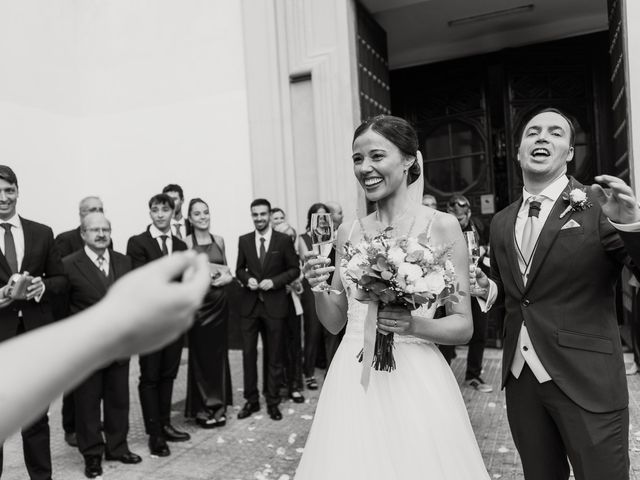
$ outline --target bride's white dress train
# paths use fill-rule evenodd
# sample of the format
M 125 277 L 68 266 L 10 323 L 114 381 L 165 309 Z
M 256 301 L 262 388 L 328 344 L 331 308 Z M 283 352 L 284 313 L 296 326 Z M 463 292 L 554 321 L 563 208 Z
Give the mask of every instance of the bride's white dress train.
M 368 306 L 349 296 L 348 321 L 345 335 L 333 359 L 322 389 L 313 423 L 295 479 L 300 480 L 409 480 L 418 479 L 441 480 L 489 480 L 458 385 L 448 365 L 434 344 L 415 337 L 396 335 L 394 352 L 397 368 L 391 372 L 372 371 L 369 386 L 366 393 L 360 382 L 362 364 L 355 359 L 363 346 L 364 323 Z M 424 310 L 416 313 L 425 315 Z

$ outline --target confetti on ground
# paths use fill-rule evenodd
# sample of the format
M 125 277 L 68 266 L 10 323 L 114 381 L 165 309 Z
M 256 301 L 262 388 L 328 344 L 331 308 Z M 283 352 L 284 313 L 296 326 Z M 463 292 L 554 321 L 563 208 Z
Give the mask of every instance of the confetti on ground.
M 288 442 L 289 444 L 293 444 L 295 442 L 297 435 L 296 433 L 291 433 L 288 438 Z
M 301 415 L 301 418 L 305 420 L 312 420 L 313 418 L 313 416 L 312 415 L 308 415 L 304 414 L 306 415 Z
M 509 451 L 509 449 L 503 446 L 501 446 L 498 450 L 499 453 L 508 453 Z
M 250 442 L 254 442 L 255 440 L 255 438 L 247 438 L 247 441 Z
M 304 448 L 296 448 L 296 452 L 300 454 L 302 454 L 304 450 Z
M 267 448 L 274 448 L 274 445 L 273 444 L 269 444 L 268 443 Z
M 250 426 L 249 425 L 248 430 L 251 431 L 255 430 L 256 427 L 254 426 Z
M 500 474 L 495 474 L 494 473 L 493 478 L 497 479 L 501 478 L 502 475 Z
M 218 444 L 226 443 L 224 439 L 220 436 L 218 436 L 217 441 Z
M 281 456 L 285 454 L 285 450 L 286 451 L 284 447 L 280 447 L 276 450 L 276 454 Z
M 290 480 L 290 476 L 286 474 L 284 474 L 280 476 L 278 480 Z
M 496 403 L 494 402 L 490 402 L 486 405 L 490 408 L 494 408 L 496 407 Z
M 290 407 L 287 411 L 288 414 L 291 415 L 295 413 L 295 410 L 291 408 Z
M 257 420 L 260 420 L 264 418 L 264 416 L 262 415 L 256 415 L 253 417 Z

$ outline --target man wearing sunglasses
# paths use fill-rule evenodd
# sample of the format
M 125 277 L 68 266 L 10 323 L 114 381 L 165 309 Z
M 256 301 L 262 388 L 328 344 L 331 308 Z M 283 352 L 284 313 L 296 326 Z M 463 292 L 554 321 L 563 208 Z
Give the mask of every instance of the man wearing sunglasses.
M 473 333 L 472 337 L 468 344 L 467 363 L 465 377 L 465 384 L 483 393 L 489 393 L 493 391 L 492 386 L 485 383 L 481 377 L 483 356 L 486 343 L 488 322 L 487 313 L 483 313 L 477 301 L 472 301 Z M 453 195 L 447 205 L 447 211 L 456 217 L 463 232 L 470 231 L 475 232 L 480 248 L 481 257 L 479 264 L 483 269 L 482 259 L 486 253 L 487 238 L 485 238 L 483 225 L 479 222 L 475 222 L 472 218 L 471 206 L 469 201 L 464 195 Z

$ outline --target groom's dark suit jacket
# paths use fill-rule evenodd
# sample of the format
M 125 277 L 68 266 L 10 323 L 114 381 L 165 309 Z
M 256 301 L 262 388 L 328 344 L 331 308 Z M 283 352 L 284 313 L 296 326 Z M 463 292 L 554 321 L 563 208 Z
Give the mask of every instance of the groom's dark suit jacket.
M 285 317 L 288 312 L 288 300 L 285 286 L 297 278 L 300 274 L 299 261 L 291 240 L 288 236 L 279 232 L 273 231 L 263 266 L 259 262 L 255 241 L 255 231 L 239 237 L 239 244 L 236 275 L 245 287 L 249 279 L 253 277 L 259 282 L 264 279 L 271 279 L 274 284 L 273 289 L 266 291 L 251 291 L 248 287 L 243 290 L 243 301 L 240 307 L 240 315 L 245 316 L 250 314 L 259 298 L 259 294 L 263 299 L 264 305 L 270 316 L 277 317 Z
M 53 319 L 50 303 L 51 296 L 63 294 L 66 286 L 66 278 L 59 253 L 54 244 L 53 234 L 51 228 L 45 225 L 20 217 L 24 235 L 25 252 L 21 266 L 21 272 L 28 271 L 32 277 L 42 277 L 45 287 L 45 293 L 39 304 L 33 300 L 27 301 L 15 301 L 4 308 L 0 309 L 0 342 L 15 336 L 18 325 L 18 311 L 22 311 L 24 326 L 27 331 L 51 323 Z M 0 252 L 0 286 L 6 285 L 12 273 L 4 255 Z
M 491 227 L 491 257 L 492 279 L 497 282 L 505 303 L 504 342 L 502 373 L 503 388 L 507 381 L 516 349 L 521 325 L 525 322 L 539 359 L 557 386 L 572 400 L 586 410 L 594 412 L 606 412 L 625 408 L 628 404 L 628 394 L 615 309 L 615 285 L 619 277 L 622 265 L 630 259 L 640 265 L 640 233 L 627 233 L 616 230 L 603 214 L 597 200 L 590 198 L 592 207 L 582 211 L 568 213 L 562 218 L 558 218 L 567 205 L 561 196 L 554 206 L 541 232 L 533 259 L 528 281 L 524 287 L 518 263 L 515 240 L 515 222 L 522 198 L 494 216 Z M 562 230 L 562 226 L 572 219 L 581 226 Z M 570 181 L 573 188 L 582 187 L 574 180 Z

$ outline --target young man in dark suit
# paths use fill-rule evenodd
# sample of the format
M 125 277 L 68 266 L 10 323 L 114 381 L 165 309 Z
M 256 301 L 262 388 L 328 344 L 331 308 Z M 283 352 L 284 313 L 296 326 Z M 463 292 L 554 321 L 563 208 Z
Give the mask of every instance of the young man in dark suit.
M 70 446 L 77 447 L 77 443 L 75 427 L 75 418 L 74 397 L 73 392 L 68 392 L 63 396 L 62 409 L 62 421 L 65 438 L 65 440 Z M 54 243 L 62 258 L 84 248 L 84 242 L 81 235 L 81 229 L 79 225 L 77 228 L 58 234 L 55 238 Z M 79 204 L 79 212 L 80 222 L 90 213 L 95 212 L 104 213 L 103 202 L 98 196 L 90 196 L 82 199 Z M 68 298 L 66 294 L 62 296 L 54 298 L 52 303 L 54 318 L 57 320 L 65 318 L 69 315 L 69 310 L 67 302 Z M 114 248 L 111 240 L 108 248 Z
M 180 338 L 156 352 L 139 356 L 140 369 L 139 392 L 146 432 L 149 436 L 149 448 L 152 455 L 167 456 L 171 453 L 166 441 L 186 441 L 190 439 L 190 435 L 175 428 L 170 421 L 171 400 L 174 381 L 178 372 L 184 339 Z M 143 233 L 131 237 L 128 242 L 127 255 L 131 258 L 133 268 L 139 267 L 171 253 L 187 249 L 186 244 L 171 234 L 171 221 L 175 206 L 171 197 L 166 194 L 158 194 L 149 199 L 149 212 L 152 223 Z
M 29 284 L 24 298 L 17 299 L 0 310 L 0 341 L 7 340 L 23 333 L 50 324 L 53 320 L 49 299 L 53 295 L 63 294 L 66 284 L 63 267 L 58 251 L 54 246 L 53 233 L 49 227 L 20 217 L 15 210 L 19 194 L 17 177 L 11 168 L 0 164 L 0 245 L 0 286 L 6 285 L 13 273 L 29 272 Z M 40 418 L 22 430 L 23 445 L 25 462 L 31 480 L 50 480 L 52 475 L 50 444 L 50 435 L 47 411 Z M 0 475 L 2 470 L 2 454 L 0 450 Z
M 129 357 L 116 361 L 95 372 L 79 385 L 74 392 L 76 415 L 76 426 L 78 447 L 85 460 L 85 475 L 89 478 L 94 478 L 102 474 L 101 460 L 104 453 L 107 460 L 114 460 L 129 464 L 139 463 L 142 459 L 128 449 L 127 436 L 129 428 Z M 88 213 L 82 218 L 81 234 L 85 247 L 65 257 L 63 261 L 69 284 L 69 314 L 73 315 L 99 302 L 105 295 L 113 283 L 131 270 L 131 258 L 108 249 L 111 239 L 111 225 L 102 212 Z M 101 430 L 101 401 L 104 409 L 104 440 Z
M 559 110 L 547 109 L 534 115 L 525 123 L 518 152 L 524 182 L 523 197 L 493 217 L 490 237 L 491 275 L 505 304 L 504 340 L 502 382 L 506 390 L 507 413 L 513 438 L 520 455 L 526 480 L 565 480 L 569 478 L 569 458 L 576 480 L 625 480 L 629 478 L 628 433 L 629 427 L 628 394 L 620 338 L 615 311 L 615 288 L 623 263 L 640 261 L 640 210 L 631 188 L 618 178 L 606 175 L 594 177 L 606 190 L 599 185 L 585 187 L 566 175 L 568 162 L 573 159 L 575 131 L 570 119 Z M 487 288 L 486 277 L 477 270 L 478 285 Z M 489 305 L 495 297 L 496 289 L 491 288 L 488 295 Z
M 284 322 L 288 312 L 288 301 L 285 286 L 300 276 L 299 261 L 292 242 L 287 235 L 272 230 L 270 224 L 270 203 L 264 199 L 256 199 L 251 204 L 251 213 L 255 230 L 240 237 L 239 242 L 236 276 L 244 286 L 242 303 L 240 307 L 240 314 L 242 318 L 244 390 L 245 404 L 238 414 L 239 419 L 246 418 L 260 409 L 257 382 L 257 342 L 259 330 L 264 332 L 263 339 L 268 364 L 266 370 L 266 396 L 268 415 L 275 421 L 283 418 L 278 406 L 280 402 L 279 387 L 282 383 L 282 347 Z

